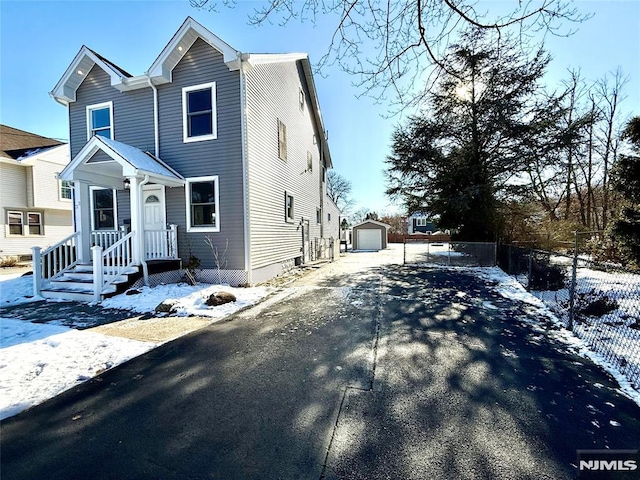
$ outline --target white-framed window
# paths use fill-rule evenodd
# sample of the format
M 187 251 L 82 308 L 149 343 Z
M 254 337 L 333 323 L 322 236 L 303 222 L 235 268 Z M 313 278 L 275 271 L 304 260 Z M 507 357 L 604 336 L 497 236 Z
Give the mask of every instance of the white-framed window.
M 220 232 L 219 195 L 219 180 L 218 176 L 201 177 L 187 178 L 185 188 L 187 212 L 187 232 Z
M 19 211 L 8 211 L 7 214 L 8 231 L 9 235 L 23 235 L 24 213 Z
M 287 144 L 286 129 L 286 125 L 280 120 L 278 120 L 278 150 L 279 158 L 286 162 L 287 159 Z
M 38 212 L 27 212 L 28 230 L 28 235 L 43 235 L 42 214 Z
M 304 111 L 305 105 L 305 94 L 302 88 L 299 88 L 299 107 L 301 111 Z
M 309 151 L 307 151 L 307 172 L 312 172 L 313 170 L 313 157 L 311 152 Z
M 322 217 L 321 214 L 321 210 L 320 208 L 316 208 L 316 223 L 320 224 L 321 222 Z
M 427 219 L 425 218 L 417 218 L 416 221 L 416 226 L 421 227 L 427 226 Z
M 91 222 L 91 226 L 92 230 L 116 230 L 118 223 L 117 219 L 116 196 L 115 190 L 106 188 L 92 186 L 90 189 L 90 205 L 92 213 Z
M 86 106 L 87 128 L 87 141 L 96 134 L 110 139 L 114 139 L 113 101 Z
M 289 223 L 294 222 L 294 196 L 289 193 L 285 191 L 285 221 Z
M 183 135 L 183 141 L 186 143 L 217 139 L 216 87 L 216 82 L 208 83 L 182 88 Z
M 71 200 L 72 198 L 72 192 L 74 187 L 72 182 L 70 181 L 61 180 L 59 186 L 60 187 L 59 192 L 59 196 L 60 200 Z

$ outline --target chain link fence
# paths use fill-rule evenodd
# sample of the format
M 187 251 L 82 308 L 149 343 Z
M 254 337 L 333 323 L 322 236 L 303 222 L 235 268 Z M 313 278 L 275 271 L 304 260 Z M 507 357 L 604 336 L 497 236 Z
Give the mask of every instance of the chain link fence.
M 432 242 L 420 239 L 404 238 L 403 260 L 404 264 L 427 264 L 457 266 L 492 266 L 496 265 L 496 243 L 469 242 Z
M 512 245 L 498 245 L 498 265 L 507 273 L 512 275 L 534 295 L 544 302 L 564 325 L 585 341 L 592 349 L 618 368 L 636 388 L 640 388 L 640 272 L 633 272 L 616 265 L 595 262 L 588 256 L 580 253 L 582 242 L 581 236 L 577 234 L 573 253 L 559 253 Z

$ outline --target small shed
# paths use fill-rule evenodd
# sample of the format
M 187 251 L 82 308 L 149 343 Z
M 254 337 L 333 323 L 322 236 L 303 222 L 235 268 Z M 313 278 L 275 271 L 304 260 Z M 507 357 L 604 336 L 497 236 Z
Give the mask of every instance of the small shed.
M 361 223 L 353 227 L 353 238 L 352 240 L 353 250 L 379 250 L 387 248 L 388 238 L 388 233 L 389 225 L 373 220 L 366 220 Z

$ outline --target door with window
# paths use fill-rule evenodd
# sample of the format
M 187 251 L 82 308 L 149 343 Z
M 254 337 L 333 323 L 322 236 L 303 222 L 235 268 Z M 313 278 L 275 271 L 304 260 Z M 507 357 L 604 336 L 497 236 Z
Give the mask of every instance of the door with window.
M 303 248 L 302 246 L 303 254 L 303 263 L 307 263 L 310 259 L 311 246 L 310 243 L 310 229 L 308 220 L 302 220 L 302 238 Z
M 145 186 L 143 192 L 144 226 L 145 248 L 145 257 L 147 260 L 157 258 L 164 258 L 168 257 L 168 235 L 166 225 L 165 192 L 163 186 L 151 185 L 153 186 Z

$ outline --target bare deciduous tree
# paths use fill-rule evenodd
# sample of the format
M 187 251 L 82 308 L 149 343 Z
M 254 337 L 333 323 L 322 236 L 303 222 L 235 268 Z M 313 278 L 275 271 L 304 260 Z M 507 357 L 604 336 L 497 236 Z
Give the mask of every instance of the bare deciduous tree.
M 573 31 L 569 25 L 589 19 L 591 15 L 579 13 L 570 0 L 533 0 L 514 2 L 511 7 L 491 6 L 491 10 L 485 10 L 474 0 L 409 0 L 393 1 L 371 0 L 263 0 L 249 18 L 250 24 L 257 25 L 274 22 L 283 26 L 292 21 L 308 21 L 315 25 L 320 16 L 335 19 L 335 27 L 330 37 L 322 41 L 328 43 L 327 52 L 320 60 L 317 66 L 320 71 L 326 66 L 337 64 L 346 72 L 359 79 L 354 82 L 362 93 L 380 100 L 390 100 L 395 108 L 419 105 L 440 70 L 455 75 L 442 53 L 446 51 L 450 40 L 461 29 L 471 26 L 498 32 L 497 39 L 504 32 L 516 33 L 524 43 L 526 38 L 539 32 L 557 35 L 570 35 Z M 235 6 L 236 0 L 190 0 L 193 7 L 215 9 L 220 4 L 228 8 Z M 426 69 L 431 66 L 439 67 L 435 69 Z M 387 98 L 391 92 L 393 99 Z
M 352 186 L 351 182 L 333 170 L 329 170 L 327 174 L 327 195 L 340 209 L 343 213 L 347 213 L 353 204 L 353 201 L 350 197 Z

